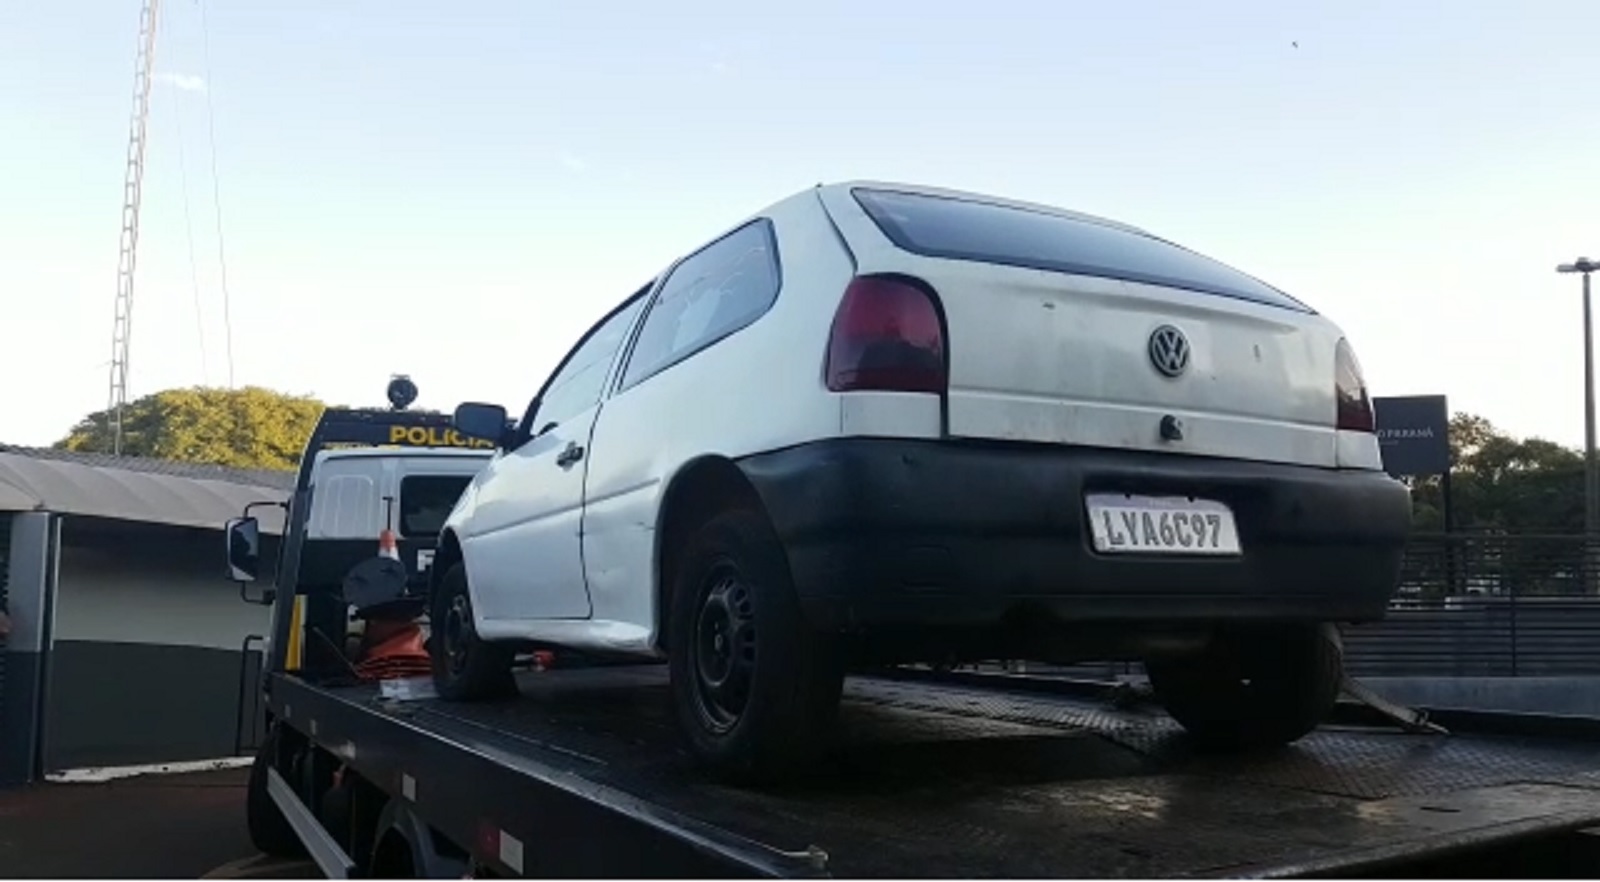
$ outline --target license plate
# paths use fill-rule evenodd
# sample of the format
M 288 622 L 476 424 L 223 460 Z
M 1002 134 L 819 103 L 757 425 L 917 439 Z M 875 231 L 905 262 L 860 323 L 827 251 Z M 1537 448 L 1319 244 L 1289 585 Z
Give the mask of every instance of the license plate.
M 1185 497 L 1156 497 L 1121 494 L 1096 494 L 1085 497 L 1094 546 L 1100 553 L 1126 553 L 1210 555 L 1239 555 L 1241 548 L 1233 513 L 1221 502 Z

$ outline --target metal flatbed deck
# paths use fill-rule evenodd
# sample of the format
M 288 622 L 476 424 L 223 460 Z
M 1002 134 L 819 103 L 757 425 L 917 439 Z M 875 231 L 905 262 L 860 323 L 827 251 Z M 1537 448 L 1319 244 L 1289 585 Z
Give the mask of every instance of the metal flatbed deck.
M 668 718 L 664 668 L 627 666 L 524 674 L 518 699 L 478 705 L 381 701 L 370 687 L 318 688 L 277 674 L 271 693 L 275 713 L 388 791 L 405 797 L 417 813 L 453 839 L 480 843 L 479 855 L 502 874 L 627 876 L 826 875 L 858 877 L 1062 877 L 1292 876 L 1381 872 L 1415 858 L 1600 825 L 1600 742 L 1543 738 L 1403 734 L 1391 729 L 1330 725 L 1280 753 L 1256 757 L 1199 756 L 1160 711 L 1126 710 L 1058 695 L 870 678 L 847 683 L 840 748 L 812 781 L 776 792 L 711 784 L 690 765 Z

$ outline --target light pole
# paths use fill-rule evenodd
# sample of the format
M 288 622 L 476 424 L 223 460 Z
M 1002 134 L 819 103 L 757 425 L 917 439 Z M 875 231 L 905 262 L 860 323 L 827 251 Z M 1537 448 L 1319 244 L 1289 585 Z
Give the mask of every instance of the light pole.
M 1558 266 L 1557 271 L 1564 274 L 1581 273 L 1583 278 L 1583 304 L 1585 387 L 1585 427 L 1586 435 L 1585 458 L 1585 527 L 1586 545 L 1595 542 L 1597 528 L 1600 528 L 1600 466 L 1596 457 L 1596 435 L 1595 398 L 1591 312 L 1590 273 L 1600 269 L 1600 264 L 1585 257 L 1571 263 Z

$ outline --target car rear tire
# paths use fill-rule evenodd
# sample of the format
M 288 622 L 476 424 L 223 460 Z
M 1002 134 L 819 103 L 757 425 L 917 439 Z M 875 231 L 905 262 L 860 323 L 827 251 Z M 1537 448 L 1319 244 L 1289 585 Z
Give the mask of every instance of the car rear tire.
M 473 622 L 472 609 L 464 565 L 458 561 L 446 571 L 433 595 L 430 610 L 430 636 L 428 644 L 435 688 L 441 698 L 453 701 L 469 701 L 508 696 L 517 692 L 512 667 L 515 656 L 515 646 L 484 641 L 477 635 Z
M 1317 728 L 1336 704 L 1343 682 L 1343 648 L 1339 633 L 1333 625 L 1283 626 L 1217 637 L 1199 657 L 1189 656 L 1146 661 L 1146 668 L 1156 697 L 1197 744 L 1208 749 L 1234 751 L 1270 749 L 1295 742 Z
M 673 575 L 668 638 L 671 691 L 675 714 L 694 757 L 720 778 L 745 783 L 766 783 L 800 773 L 823 752 L 836 720 L 844 676 L 843 657 L 837 642 L 810 628 L 804 620 L 782 546 L 762 513 L 735 509 L 712 517 L 690 536 Z

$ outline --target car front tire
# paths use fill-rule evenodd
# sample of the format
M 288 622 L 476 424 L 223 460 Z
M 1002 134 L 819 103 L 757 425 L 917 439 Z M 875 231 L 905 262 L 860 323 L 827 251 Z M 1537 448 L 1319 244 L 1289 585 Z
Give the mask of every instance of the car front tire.
M 514 646 L 484 641 L 476 634 L 464 564 L 457 562 L 446 571 L 433 595 L 430 607 L 430 637 L 428 644 L 435 688 L 441 698 L 454 701 L 468 701 L 507 696 L 517 691 L 512 670 L 515 653 Z
M 843 658 L 835 642 L 809 628 L 804 620 L 782 546 L 762 513 L 735 509 L 712 517 L 694 533 L 683 550 L 673 579 L 668 637 L 671 692 L 675 714 L 695 758 L 722 778 L 749 783 L 769 782 L 798 772 L 822 753 L 837 715 L 844 676 Z

